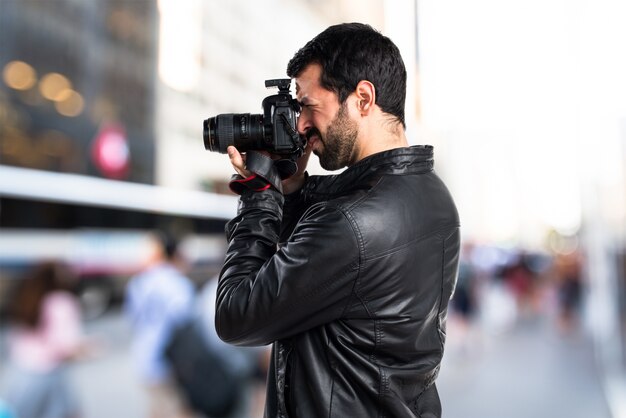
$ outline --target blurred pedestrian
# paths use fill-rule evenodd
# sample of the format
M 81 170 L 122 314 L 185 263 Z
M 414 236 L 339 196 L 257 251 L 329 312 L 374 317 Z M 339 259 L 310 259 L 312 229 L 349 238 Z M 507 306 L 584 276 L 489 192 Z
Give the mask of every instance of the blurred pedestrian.
M 218 277 L 213 277 L 203 286 L 200 292 L 198 302 L 199 318 L 201 318 L 202 329 L 209 349 L 226 365 L 229 371 L 241 385 L 239 389 L 240 393 L 237 400 L 238 404 L 233 409 L 230 416 L 241 418 L 251 418 L 262 417 L 265 398 L 265 381 L 269 365 L 270 348 L 266 346 L 260 347 L 238 347 L 223 342 L 218 336 L 215 327 L 215 312 Z
M 460 256 L 458 277 L 453 296 L 450 302 L 451 306 L 451 323 L 455 325 L 454 335 L 456 339 L 454 344 L 461 354 L 466 355 L 477 346 L 473 333 L 474 329 L 474 322 L 478 309 L 478 299 L 477 295 L 478 291 L 478 275 L 475 267 L 472 262 L 472 258 L 473 244 L 466 242 L 462 245 Z
M 471 255 L 473 247 L 471 243 L 464 243 L 461 250 L 459 264 L 459 271 L 454 293 L 451 302 L 452 311 L 456 314 L 463 324 L 466 328 L 474 318 L 477 309 L 476 286 L 477 276 L 475 266 L 472 264 Z
M 515 297 L 517 307 L 518 315 L 522 315 L 527 316 L 535 313 L 535 301 L 536 277 L 529 267 L 527 261 L 529 256 L 526 251 L 520 250 L 513 260 L 503 269 L 501 273 L 504 280 L 509 289 Z
M 149 418 L 168 418 L 193 416 L 173 378 L 164 353 L 164 349 L 174 329 L 188 319 L 192 312 L 194 296 L 194 285 L 181 271 L 183 260 L 178 250 L 178 239 L 158 233 L 152 238 L 149 258 L 143 271 L 131 278 L 126 291 L 125 311 L 132 326 L 133 333 L 132 354 L 141 380 L 146 385 L 149 401 Z
M 565 333 L 569 333 L 576 330 L 579 323 L 579 318 L 582 302 L 583 290 L 582 269 L 583 265 L 581 252 L 577 250 L 569 253 L 557 254 L 555 258 L 555 264 L 556 282 L 558 302 L 558 326 L 560 330 Z
M 19 418 L 72 418 L 80 416 L 78 399 L 69 381 L 67 366 L 69 362 L 85 353 L 88 346 L 83 338 L 80 306 L 76 296 L 69 291 L 72 277 L 68 267 L 56 262 L 42 262 L 29 271 L 19 282 L 14 295 L 10 300 L 8 309 L 10 328 L 8 336 L 9 354 L 8 386 L 5 399 Z

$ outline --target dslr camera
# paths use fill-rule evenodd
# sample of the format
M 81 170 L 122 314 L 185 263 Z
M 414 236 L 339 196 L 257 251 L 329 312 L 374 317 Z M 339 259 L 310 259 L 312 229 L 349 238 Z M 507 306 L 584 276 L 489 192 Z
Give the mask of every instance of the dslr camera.
M 203 137 L 205 149 L 214 152 L 227 153 L 227 147 L 233 145 L 241 152 L 252 150 L 263 150 L 290 160 L 295 160 L 303 154 L 306 143 L 306 139 L 297 134 L 296 125 L 300 109 L 298 102 L 290 94 L 290 79 L 274 79 L 265 81 L 266 88 L 277 87 L 279 93 L 266 97 L 262 102 L 263 114 L 238 113 L 218 114 L 203 121 Z

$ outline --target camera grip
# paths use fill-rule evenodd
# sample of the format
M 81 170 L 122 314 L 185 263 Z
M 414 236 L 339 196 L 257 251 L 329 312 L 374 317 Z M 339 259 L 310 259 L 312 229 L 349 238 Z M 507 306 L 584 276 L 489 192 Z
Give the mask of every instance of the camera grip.
M 255 191 L 262 191 L 272 187 L 283 193 L 281 181 L 283 178 L 281 175 L 281 166 L 277 165 L 277 161 L 273 160 L 268 156 L 254 151 L 248 151 L 246 158 L 246 169 L 254 174 L 246 178 L 235 174 L 229 184 L 230 190 L 237 194 L 241 194 L 244 190 L 249 189 Z M 282 169 L 291 170 L 283 162 Z

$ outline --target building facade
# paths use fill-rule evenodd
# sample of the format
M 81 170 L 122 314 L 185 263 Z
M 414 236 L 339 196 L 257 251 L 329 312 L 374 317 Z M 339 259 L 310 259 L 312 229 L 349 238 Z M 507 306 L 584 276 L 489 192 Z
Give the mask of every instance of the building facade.
M 154 119 L 158 15 L 156 3 L 124 0 L 99 2 L 18 0 L 0 2 L 0 70 L 2 74 L 0 85 L 0 164 L 27 168 L 119 179 L 150 184 L 154 182 Z

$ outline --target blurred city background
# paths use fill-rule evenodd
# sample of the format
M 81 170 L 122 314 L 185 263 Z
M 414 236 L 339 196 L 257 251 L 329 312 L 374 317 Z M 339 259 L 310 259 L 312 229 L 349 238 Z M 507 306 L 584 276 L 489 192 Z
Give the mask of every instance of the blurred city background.
M 0 0 L 0 365 L 0 392 L 11 384 L 5 373 L 8 354 L 6 311 L 12 292 L 33 264 L 52 259 L 71 267 L 86 335 L 98 341 L 97 353 L 72 363 L 70 373 L 85 418 L 147 416 L 147 397 L 133 369 L 130 348 L 133 332 L 124 313 L 124 296 L 129 279 L 142 269 L 149 252 L 150 231 L 159 230 L 184 238 L 181 244 L 187 273 L 200 293 L 218 272 L 224 252 L 224 223 L 236 213 L 236 199 L 226 187 L 232 171 L 225 155 L 205 151 L 202 142 L 202 120 L 220 113 L 261 113 L 261 100 L 272 92 L 264 88 L 264 80 L 285 77 L 286 63 L 299 47 L 331 24 L 349 21 L 367 22 L 391 38 L 400 48 L 408 70 L 407 131 L 411 143 L 435 145 L 435 169 L 449 186 L 460 210 L 464 245 L 459 280 L 449 316 L 446 351 L 438 383 L 445 417 L 626 417 L 626 24 L 626 4 L 620 0 L 229 0 Z M 241 417 L 258 417 L 258 392 L 259 379 L 251 379 Z M 315 161 L 309 171 L 324 174 Z

